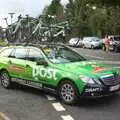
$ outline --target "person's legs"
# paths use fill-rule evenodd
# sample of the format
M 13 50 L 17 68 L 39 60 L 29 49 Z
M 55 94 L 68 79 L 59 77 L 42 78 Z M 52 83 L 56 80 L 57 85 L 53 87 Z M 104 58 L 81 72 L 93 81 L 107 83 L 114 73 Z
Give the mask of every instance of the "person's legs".
M 104 45 L 106 46 L 106 52 L 110 51 L 109 50 L 109 45 L 108 44 Z
M 106 51 L 106 47 L 104 43 L 102 47 L 103 51 Z

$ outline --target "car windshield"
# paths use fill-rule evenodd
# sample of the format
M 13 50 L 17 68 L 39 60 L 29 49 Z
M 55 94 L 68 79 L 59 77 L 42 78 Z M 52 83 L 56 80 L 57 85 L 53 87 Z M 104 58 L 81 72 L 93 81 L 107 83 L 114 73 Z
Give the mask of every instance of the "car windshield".
M 92 40 L 97 42 L 100 41 L 100 38 L 96 37 L 94 37 L 90 39 L 92 39 Z
M 94 41 L 99 42 L 100 40 L 99 39 L 95 39 Z
M 77 62 L 82 61 L 86 60 L 86 59 L 77 53 L 66 47 L 60 46 L 54 46 L 50 47 L 47 47 L 43 48 L 43 51 L 49 60 L 53 63 L 62 63 Z

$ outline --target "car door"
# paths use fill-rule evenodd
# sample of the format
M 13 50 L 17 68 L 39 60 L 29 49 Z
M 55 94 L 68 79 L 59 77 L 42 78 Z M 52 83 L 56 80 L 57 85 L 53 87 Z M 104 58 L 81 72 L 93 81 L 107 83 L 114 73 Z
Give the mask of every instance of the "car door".
M 26 65 L 26 57 L 27 51 L 25 47 L 19 47 L 15 48 L 15 49 L 9 57 L 8 66 L 9 64 L 9 71 L 12 76 L 17 78 L 21 78 L 24 79 L 25 77 L 26 71 L 25 73 Z
M 49 67 L 41 64 L 42 65 L 38 65 L 37 62 L 40 60 L 45 61 L 47 64 L 47 60 L 46 62 L 45 57 L 40 49 L 31 47 L 32 48 L 28 48 L 28 54 L 26 64 L 26 78 L 27 80 L 31 80 L 37 82 L 42 82 L 46 83 L 48 79 L 46 79 L 47 74 Z
M 36 48 L 29 48 L 29 55 L 28 53 L 26 64 L 27 64 L 26 73 L 27 73 L 26 76 L 27 79 L 32 81 L 37 82 L 44 84 L 44 83 L 47 84 L 52 84 L 54 80 L 55 82 L 57 78 L 56 77 L 57 70 L 54 68 L 52 68 L 44 54 L 40 49 Z

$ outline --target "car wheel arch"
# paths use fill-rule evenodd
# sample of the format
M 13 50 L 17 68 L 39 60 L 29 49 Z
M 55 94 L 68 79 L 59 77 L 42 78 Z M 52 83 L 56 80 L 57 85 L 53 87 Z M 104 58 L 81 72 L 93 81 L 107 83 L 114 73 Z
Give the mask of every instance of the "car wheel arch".
M 11 76 L 9 75 L 9 73 L 7 69 L 3 68 L 0 70 L 0 79 L 1 79 L 1 84 L 4 88 L 8 89 L 12 87 L 12 81 L 11 81 Z M 6 79 L 6 76 L 5 79 L 1 79 L 2 76 L 3 74 L 7 75 L 7 85 L 6 85 L 6 82 L 4 82 L 4 80 L 6 81 L 5 79 Z
M 58 82 L 57 87 L 58 89 L 57 88 L 57 92 L 59 88 L 62 82 L 67 81 L 69 81 L 75 85 L 78 92 L 79 94 L 79 90 L 77 84 L 75 83 L 76 82 L 69 78 L 63 78 Z
M 7 72 L 8 76 L 9 74 L 10 79 L 11 77 L 7 69 L 4 68 L 0 69 L 0 76 L 2 72 Z
M 78 88 L 75 82 L 75 81 L 72 80 L 67 78 L 65 78 L 61 80 L 58 85 L 57 90 L 57 95 L 58 99 L 62 100 L 65 104 L 71 104 L 71 105 L 77 102 L 80 95 Z M 72 90 L 73 95 L 69 97 L 72 97 L 72 101 L 70 101 L 64 100 L 67 98 L 65 97 L 64 98 L 65 95 L 63 95 L 63 93 L 61 93 L 61 90 L 65 84 L 66 87 L 66 85 L 70 87 L 71 88 L 69 89 L 70 88 L 66 88 L 65 92 L 66 90 L 69 92 L 68 90 L 70 90 L 70 93 L 71 91 L 70 89 L 73 88 L 72 89 Z M 67 93 L 68 95 L 69 93 L 63 92 L 66 94 L 67 97 Z
M 0 69 L 0 74 L 4 71 L 8 73 L 9 74 L 8 70 L 4 68 Z
M 91 43 L 91 49 L 95 48 L 94 47 L 93 43 L 92 45 Z

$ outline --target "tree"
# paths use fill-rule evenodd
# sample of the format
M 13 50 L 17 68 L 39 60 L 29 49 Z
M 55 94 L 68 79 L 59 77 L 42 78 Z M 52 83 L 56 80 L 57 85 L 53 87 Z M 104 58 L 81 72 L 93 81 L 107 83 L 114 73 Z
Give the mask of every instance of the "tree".
M 119 34 L 120 28 L 120 23 L 119 19 L 120 13 L 120 4 L 119 0 L 69 0 L 69 2 L 66 6 L 66 15 L 69 20 L 71 25 L 72 25 L 72 29 L 71 34 L 72 32 L 73 36 L 90 36 L 88 35 L 95 36 L 103 36 L 106 34 Z
M 52 0 L 51 4 L 48 6 L 46 13 L 46 15 L 56 16 L 57 20 L 60 20 L 64 18 L 64 8 L 61 3 L 60 0 Z
M 68 36 L 70 37 L 74 37 L 93 36 L 103 36 L 106 34 L 120 34 L 120 19 L 119 21 L 120 15 L 120 4 L 119 0 L 67 0 L 69 1 L 64 8 L 62 4 L 61 5 L 61 0 L 52 0 L 50 4 L 51 5 L 46 6 L 43 11 L 41 15 L 40 15 L 36 18 L 23 19 L 22 24 L 20 27 L 19 31 L 22 31 L 23 36 L 30 36 L 31 31 L 35 30 L 39 24 L 40 22 L 40 26 L 38 31 L 33 36 L 34 38 L 32 39 L 40 39 L 42 33 L 46 32 L 46 30 L 45 29 L 41 29 L 41 27 L 47 27 L 48 31 L 51 31 L 51 33 L 58 32 L 60 27 L 58 23 L 60 23 L 62 21 L 68 21 L 70 29 L 69 30 Z M 8 26 L 9 29 L 12 26 L 13 31 L 16 27 L 15 27 L 16 22 L 15 24 Z M 53 26 L 57 25 L 58 24 L 58 28 L 57 26 L 54 31 L 52 28 Z

